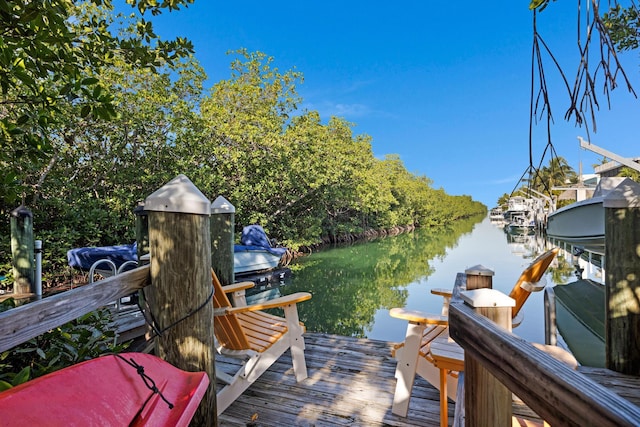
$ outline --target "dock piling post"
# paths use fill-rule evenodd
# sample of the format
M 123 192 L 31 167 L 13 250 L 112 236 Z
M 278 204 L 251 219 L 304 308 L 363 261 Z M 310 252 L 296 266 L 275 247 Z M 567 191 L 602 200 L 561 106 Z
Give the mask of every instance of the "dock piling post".
M 608 194 L 603 202 L 605 213 L 605 257 L 607 261 L 605 277 L 605 285 L 606 317 L 605 322 L 606 334 L 606 367 L 615 371 L 632 375 L 640 375 L 640 348 L 638 344 L 640 336 L 640 258 L 640 185 L 629 179 Z
M 470 426 L 504 426 L 511 425 L 512 415 L 512 392 L 489 372 L 480 362 L 469 355 L 465 355 L 464 365 L 465 379 L 465 425 Z M 465 304 L 473 307 L 476 312 L 488 318 L 499 326 L 511 332 L 512 314 L 512 309 L 515 305 L 515 300 L 496 290 L 490 289 L 478 289 L 470 291 L 461 292 L 461 296 Z
M 141 259 L 142 256 L 149 253 L 149 235 L 148 212 L 145 210 L 144 201 L 140 201 L 134 209 L 134 213 L 136 216 L 135 226 L 137 247 L 138 264 L 142 264 Z
M 555 346 L 557 345 L 557 320 L 555 304 L 555 293 L 553 287 L 549 286 L 544 288 L 544 313 L 545 335 L 545 344 Z
M 32 212 L 26 206 L 22 205 L 12 211 L 10 220 L 11 228 L 11 241 L 12 261 L 14 280 L 14 294 L 20 294 L 35 293 L 35 281 L 34 277 L 35 271 L 34 261 L 33 216 Z
M 193 419 L 193 425 L 217 426 L 215 384 L 215 368 L 213 320 L 213 288 L 211 275 L 210 213 L 211 205 L 209 201 L 186 176 L 180 175 L 146 198 L 145 208 L 148 213 L 149 225 L 150 265 L 152 285 L 146 293 L 146 298 L 155 323 L 156 341 L 156 352 L 159 357 L 179 368 L 188 371 L 206 371 L 210 381 L 209 387 Z
M 486 288 L 492 289 L 492 278 L 495 274 L 494 271 L 480 264 L 469 268 L 465 270 L 466 278 L 466 289 L 470 290 Z
M 234 274 L 234 239 L 235 217 L 235 207 L 222 196 L 218 196 L 211 205 L 211 243 L 212 247 L 211 260 L 211 265 L 222 285 L 226 285 L 234 283 L 235 279 Z

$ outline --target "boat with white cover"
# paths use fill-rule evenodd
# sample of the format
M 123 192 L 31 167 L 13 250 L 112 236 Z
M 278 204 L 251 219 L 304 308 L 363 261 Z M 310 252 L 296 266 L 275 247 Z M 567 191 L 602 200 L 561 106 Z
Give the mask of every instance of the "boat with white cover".
M 272 247 L 270 242 L 263 228 L 258 225 L 250 225 L 243 228 L 241 239 L 241 244 L 234 245 L 234 275 L 244 275 L 262 271 L 275 269 L 279 264 L 282 257 L 286 252 L 287 248 L 276 247 Z
M 613 190 L 620 186 L 634 181 L 629 178 L 617 177 L 603 177 L 597 185 L 592 198 L 576 202 L 559 209 L 548 216 L 547 223 L 547 236 L 585 249 L 595 253 L 604 254 L 605 234 L 605 228 L 603 199 Z

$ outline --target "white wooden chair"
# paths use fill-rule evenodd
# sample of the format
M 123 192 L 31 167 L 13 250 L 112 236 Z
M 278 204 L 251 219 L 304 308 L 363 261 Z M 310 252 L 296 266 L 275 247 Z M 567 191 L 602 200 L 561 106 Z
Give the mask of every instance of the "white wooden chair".
M 233 375 L 216 370 L 216 378 L 226 384 L 216 393 L 218 416 L 226 409 L 287 350 L 291 349 L 294 372 L 298 382 L 308 377 L 304 353 L 304 326 L 299 320 L 296 303 L 311 299 L 311 293 L 301 292 L 270 300 L 260 304 L 247 306 L 244 296 L 244 289 L 254 286 L 253 282 L 244 282 L 222 287 L 215 273 L 212 270 L 212 278 L 214 289 L 214 326 L 216 349 L 220 354 L 242 359 L 243 363 L 239 370 Z M 284 309 L 285 319 L 262 311 L 270 308 L 280 308 Z M 227 293 L 233 293 L 235 306 L 230 303 Z
M 416 374 L 422 377 L 440 391 L 440 370 L 434 365 L 434 361 L 430 353 L 430 347 L 432 342 L 437 339 L 448 339 L 448 306 L 453 292 L 445 289 L 435 289 L 430 292 L 444 297 L 443 309 L 440 315 L 427 314 L 417 311 L 394 308 L 390 310 L 390 316 L 408 321 L 408 326 L 404 342 L 395 345 L 392 351 L 392 356 L 398 361 L 395 375 L 397 380 L 392 409 L 394 414 L 406 417 L 408 410 L 410 398 Z M 511 292 L 509 296 L 515 300 L 516 304 L 512 312 L 513 320 L 515 327 L 521 322 L 522 317 L 518 315 L 521 308 L 531 292 L 541 290 L 545 287 L 543 276 L 550 264 L 557 254 L 558 249 L 552 249 L 537 257 L 522 273 Z M 447 376 L 446 385 L 448 397 L 455 402 L 458 378 L 458 372 L 450 371 Z

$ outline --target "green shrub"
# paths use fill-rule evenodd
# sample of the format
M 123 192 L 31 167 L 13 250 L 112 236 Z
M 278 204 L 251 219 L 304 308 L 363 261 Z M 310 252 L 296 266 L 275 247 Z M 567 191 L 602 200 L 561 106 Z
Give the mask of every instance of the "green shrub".
M 102 308 L 63 325 L 0 354 L 0 391 L 83 361 L 92 359 L 104 354 L 122 352 L 128 345 L 115 343 L 115 332 L 111 329 L 112 318 L 111 313 L 107 308 Z M 11 298 L 0 304 L 0 311 L 5 311 L 15 306 L 15 302 Z

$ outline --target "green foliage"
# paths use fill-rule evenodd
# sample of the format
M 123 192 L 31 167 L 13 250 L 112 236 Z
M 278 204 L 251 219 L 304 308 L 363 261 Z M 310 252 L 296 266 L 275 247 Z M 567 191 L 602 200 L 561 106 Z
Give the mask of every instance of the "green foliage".
M 562 193 L 562 190 L 553 190 L 554 187 L 563 187 L 578 183 L 579 176 L 563 157 L 555 156 L 550 159 L 548 165 L 533 170 L 529 178 L 523 179 L 524 185 L 519 189 L 523 194 L 528 194 L 530 188 L 538 193 L 553 196 L 557 196 Z M 505 206 L 511 196 L 506 193 L 498 199 L 498 206 Z
M 140 17 L 131 25 L 132 30 L 123 37 L 113 33 L 110 18 L 106 13 L 113 8 L 110 0 L 79 1 L 65 0 L 45 0 L 36 2 L 28 0 L 0 1 L 0 26 L 2 33 L 0 44 L 0 146 L 0 166 L 3 171 L 3 181 L 0 187 L 0 200 L 13 203 L 36 189 L 39 181 L 32 178 L 55 157 L 55 145 L 51 138 L 60 132 L 58 126 L 72 119 L 109 120 L 117 116 L 114 96 L 102 79 L 102 72 L 111 66 L 117 55 L 133 66 L 153 70 L 164 63 L 171 63 L 192 53 L 192 45 L 184 38 L 166 42 L 157 38 L 150 23 Z M 159 13 L 162 8 L 175 9 L 194 0 L 178 0 L 159 2 L 148 0 L 128 0 L 142 12 L 148 10 L 153 14 Z
M 442 189 L 433 189 L 431 179 L 409 173 L 397 155 L 380 160 L 373 156 L 371 136 L 353 134 L 353 124 L 335 116 L 323 121 L 317 111 L 298 111 L 301 99 L 295 90 L 304 77 L 297 70 L 280 71 L 274 65 L 274 59 L 260 52 L 236 51 L 231 54 L 230 78 L 216 83 L 209 92 L 204 92 L 205 73 L 186 48 L 171 50 L 151 48 L 154 36 L 150 22 L 112 14 L 109 2 L 59 2 L 67 9 L 50 11 L 63 15 L 64 35 L 97 44 L 86 52 L 73 44 L 71 55 L 85 55 L 76 75 L 56 80 L 46 73 L 40 80 L 46 93 L 59 94 L 69 82 L 79 82 L 68 97 L 52 97 L 56 103 L 41 108 L 56 117 L 39 127 L 23 125 L 21 129 L 41 142 L 28 149 L 16 139 L 3 141 L 11 147 L 0 155 L 0 166 L 10 172 L 10 185 L 0 187 L 0 214 L 5 218 L 21 199 L 33 212 L 36 238 L 43 240 L 45 255 L 43 261 L 44 280 L 49 286 L 68 279 L 74 274 L 66 265 L 66 252 L 73 247 L 115 245 L 134 241 L 134 206 L 178 174 L 185 173 L 211 201 L 221 194 L 235 206 L 237 231 L 247 224 L 260 223 L 271 236 L 293 248 L 318 243 L 322 238 L 356 234 L 367 230 L 409 225 L 428 227 L 445 225 L 487 210 L 468 196 L 450 196 Z M 10 278 L 9 223 L 0 224 L 0 274 Z M 139 11 L 154 14 L 165 7 L 170 10 L 191 1 L 131 1 Z M 3 107 L 19 92 L 14 82 L 20 79 L 9 72 Z M 102 97 L 114 114 L 97 114 L 94 107 L 90 112 L 85 107 Z M 17 109 L 42 107 L 30 101 Z M 104 28 L 119 28 L 117 37 Z M 96 60 L 97 51 L 107 55 Z
M 576 183 L 578 182 L 578 175 L 563 157 L 554 157 L 549 160 L 548 166 L 544 166 L 538 170 L 534 178 L 532 188 L 543 194 L 545 193 L 549 194 L 552 188 L 556 186 L 563 186 Z
M 301 291 L 311 292 L 314 296 L 312 304 L 301 304 L 298 308 L 302 320 L 310 331 L 358 337 L 365 337 L 377 314 L 382 310 L 405 306 L 408 293 L 406 286 L 418 280 L 425 281 L 434 273 L 433 262 L 445 256 L 448 249 L 454 247 L 461 235 L 471 232 L 475 224 L 484 218 L 483 216 L 454 222 L 451 227 L 425 228 L 391 238 L 382 238 L 366 244 L 341 245 L 329 251 L 322 251 L 296 261 L 292 266 L 295 271 L 295 281 L 287 286 L 286 294 Z
M 640 182 L 640 172 L 631 168 L 624 166 L 626 167 L 622 167 L 620 171 L 619 176 L 624 177 L 628 177 L 637 182 Z
M 114 345 L 115 334 L 109 325 L 112 321 L 110 311 L 104 308 L 85 315 L 73 321 L 61 326 L 16 347 L 0 354 L 0 390 L 8 388 L 49 373 L 77 363 L 95 358 L 103 354 L 123 351 L 126 347 L 122 344 Z M 14 303 L 5 301 L 4 308 L 10 307 Z
M 550 1 L 551 0 L 530 0 L 529 9 L 532 10 L 538 10 L 536 11 L 541 12 L 549 5 Z
M 603 20 L 606 28 L 610 35 L 612 41 L 618 51 L 636 50 L 640 45 L 640 14 L 636 6 L 623 7 L 619 4 L 615 4 L 604 16 Z
M 43 260 L 44 279 L 51 285 L 56 279 L 50 275 L 65 276 L 66 252 L 73 247 L 120 244 L 134 241 L 134 217 L 132 211 L 137 202 L 182 171 L 177 169 L 174 139 L 198 127 L 188 121 L 193 120 L 204 77 L 201 68 L 189 58 L 166 63 L 161 67 L 140 67 L 129 62 L 124 51 L 115 51 L 101 73 L 101 83 L 113 96 L 111 103 L 119 113 L 109 120 L 80 114 L 81 105 L 72 104 L 58 105 L 63 116 L 48 137 L 50 146 L 46 155 L 40 161 L 26 162 L 22 157 L 11 161 L 9 169 L 19 171 L 21 175 L 19 182 L 24 202 L 34 213 L 34 222 L 37 238 L 43 240 L 46 255 Z M 87 7 L 78 9 L 78 24 L 96 22 L 110 23 L 114 18 L 104 9 Z M 10 275 L 9 254 L 1 252 L 7 247 L 0 236 L 0 275 Z M 5 217 L 16 205 L 0 197 L 0 211 Z M 1 236 L 9 236 L 8 223 L 3 222 Z
M 508 203 L 510 196 L 508 193 L 504 193 L 498 200 L 496 206 L 499 206 L 502 207 L 505 211 L 508 206 Z

